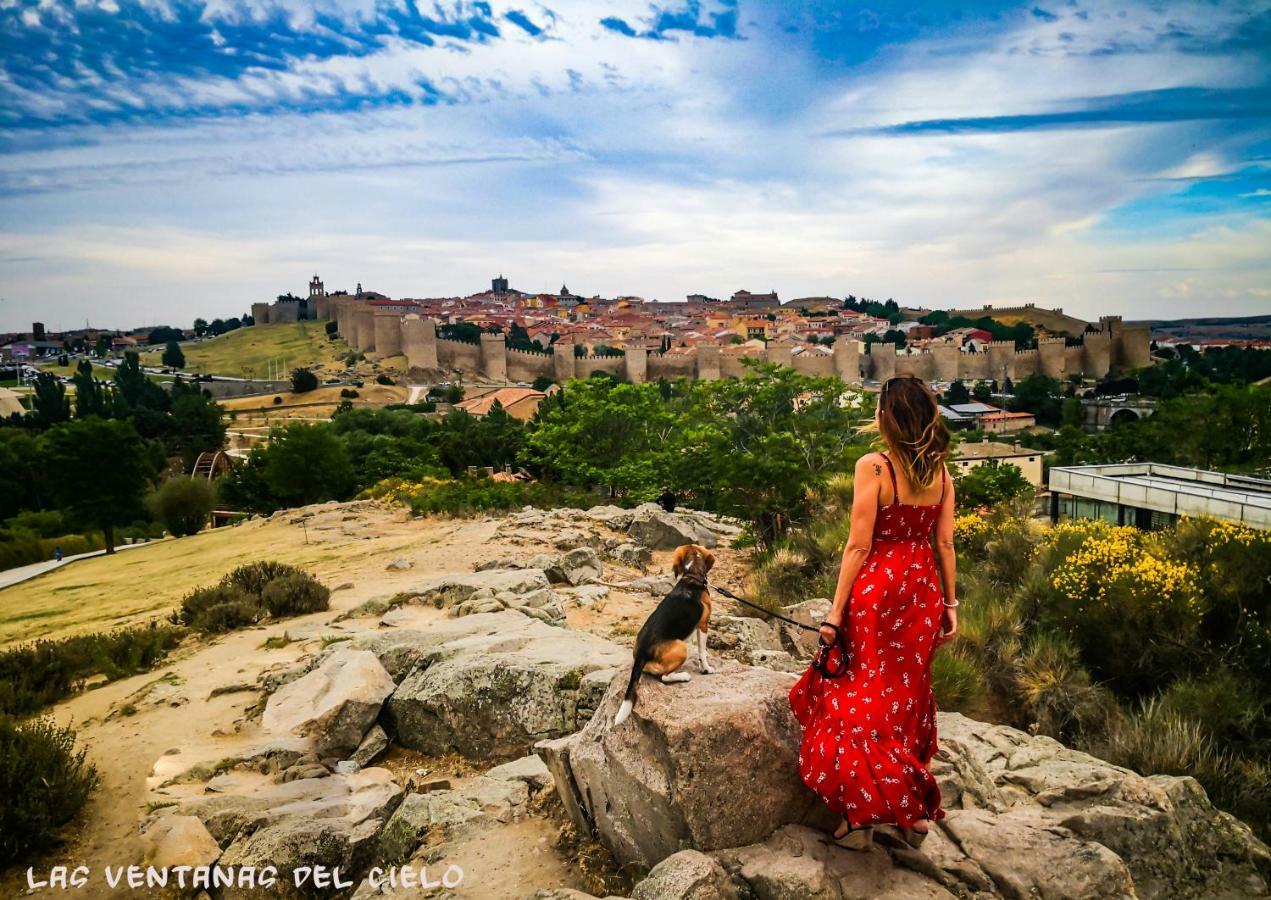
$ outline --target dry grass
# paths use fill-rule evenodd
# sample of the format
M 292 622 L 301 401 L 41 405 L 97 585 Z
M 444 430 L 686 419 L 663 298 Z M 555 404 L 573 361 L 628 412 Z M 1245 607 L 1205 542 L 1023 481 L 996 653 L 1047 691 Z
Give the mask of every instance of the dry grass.
M 366 540 L 334 530 L 318 531 L 313 520 L 308 523 L 308 544 L 304 528 L 284 517 L 274 521 L 252 521 L 233 527 L 209 530 L 187 538 L 165 540 L 112 555 L 86 559 L 0 591 L 0 647 L 28 640 L 104 631 L 166 615 L 194 588 L 216 583 L 228 571 L 240 565 L 266 559 L 283 559 L 314 574 L 326 584 L 348 581 L 348 572 L 378 557 L 392 558 L 419 546 L 422 523 L 394 523 L 390 511 L 368 512 L 366 517 L 381 539 Z
M 282 323 L 242 328 L 206 341 L 182 345 L 188 371 L 235 377 L 264 378 L 268 376 L 271 361 L 285 360 L 287 371 L 300 367 L 320 366 L 326 369 L 343 368 L 342 357 L 349 351 L 344 340 L 328 341 L 324 322 L 309 321 L 294 323 Z M 161 366 L 162 346 L 156 350 L 142 355 L 142 365 Z

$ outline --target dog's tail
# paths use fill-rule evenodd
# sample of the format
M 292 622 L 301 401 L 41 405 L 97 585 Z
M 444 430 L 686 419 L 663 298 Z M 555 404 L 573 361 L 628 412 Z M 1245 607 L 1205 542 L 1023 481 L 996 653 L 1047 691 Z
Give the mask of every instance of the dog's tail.
M 629 716 L 632 711 L 637 694 L 638 683 L 648 656 L 641 647 L 636 649 L 631 675 L 622 702 L 614 720 L 614 727 L 621 725 Z

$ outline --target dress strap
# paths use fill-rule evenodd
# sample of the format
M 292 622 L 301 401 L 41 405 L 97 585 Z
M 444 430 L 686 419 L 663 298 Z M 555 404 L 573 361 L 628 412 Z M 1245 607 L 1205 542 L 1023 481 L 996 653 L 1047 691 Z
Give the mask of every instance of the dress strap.
M 892 462 L 886 453 L 881 453 L 887 465 L 893 487 L 893 504 L 899 503 L 899 495 L 897 478 L 894 467 Z
M 943 503 L 943 499 L 945 495 L 947 487 L 947 481 L 950 476 L 946 467 L 942 465 L 941 479 L 942 487 L 939 503 L 941 506 Z

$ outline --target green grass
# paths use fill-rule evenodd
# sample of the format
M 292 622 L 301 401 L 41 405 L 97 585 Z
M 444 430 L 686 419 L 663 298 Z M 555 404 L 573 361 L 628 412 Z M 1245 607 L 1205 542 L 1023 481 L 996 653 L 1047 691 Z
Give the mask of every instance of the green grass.
M 203 342 L 182 344 L 187 370 L 233 377 L 267 378 L 270 373 L 270 365 L 284 359 L 287 373 L 298 367 L 343 365 L 338 359 L 348 352 L 344 341 L 328 341 L 323 321 L 294 322 L 242 328 Z M 142 365 L 161 366 L 162 347 L 142 355 Z
M 71 365 L 65 366 L 50 364 L 41 365 L 40 369 L 61 377 L 70 377 L 76 374 L 76 368 L 79 360 L 71 360 Z M 107 382 L 114 382 L 115 368 L 98 365 L 93 365 L 93 372 L 95 379 Z M 156 382 L 166 382 L 174 380 L 174 376 L 147 373 L 147 377 Z M 74 393 L 74 385 L 67 385 L 68 392 Z

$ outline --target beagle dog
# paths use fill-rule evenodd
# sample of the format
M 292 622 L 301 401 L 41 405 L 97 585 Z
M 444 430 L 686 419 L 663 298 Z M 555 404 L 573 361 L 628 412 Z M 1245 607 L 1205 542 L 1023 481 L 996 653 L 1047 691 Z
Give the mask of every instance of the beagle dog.
M 706 658 L 707 630 L 711 613 L 711 602 L 707 584 L 707 575 L 714 563 L 714 555 L 696 543 L 679 546 L 674 554 L 672 570 L 679 580 L 646 621 L 638 634 L 634 654 L 634 663 L 624 699 L 615 717 L 614 726 L 622 724 L 631 713 L 635 701 L 639 679 L 642 673 L 660 676 L 664 683 L 689 682 L 691 674 L 679 671 L 689 655 L 687 640 L 696 630 L 698 655 L 701 670 L 705 675 L 713 672 Z

